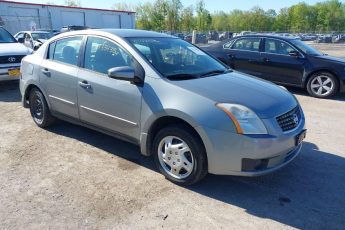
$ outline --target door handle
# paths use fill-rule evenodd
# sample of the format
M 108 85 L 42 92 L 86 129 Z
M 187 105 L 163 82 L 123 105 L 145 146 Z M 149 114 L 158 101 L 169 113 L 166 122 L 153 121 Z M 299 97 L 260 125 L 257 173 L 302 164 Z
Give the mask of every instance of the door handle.
M 50 72 L 47 68 L 43 68 L 42 70 L 41 68 L 41 72 L 45 75 L 49 77 L 51 76 L 50 73 Z
M 232 54 L 228 54 L 228 56 L 230 59 L 234 59 L 235 57 L 236 56 Z
M 263 58 L 263 61 L 267 63 L 267 62 L 271 61 L 267 58 Z
M 91 88 L 91 86 L 87 81 L 83 80 L 84 81 L 79 81 L 79 84 L 82 88 L 89 89 Z

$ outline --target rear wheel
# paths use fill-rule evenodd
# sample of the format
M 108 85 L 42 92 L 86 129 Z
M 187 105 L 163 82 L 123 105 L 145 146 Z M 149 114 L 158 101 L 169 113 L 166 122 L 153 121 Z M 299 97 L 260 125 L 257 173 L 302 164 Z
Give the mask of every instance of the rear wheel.
M 329 98 L 333 96 L 337 93 L 339 88 L 339 84 L 336 78 L 333 74 L 326 72 L 320 72 L 313 74 L 309 79 L 307 83 L 307 89 L 309 94 L 314 97 L 321 98 Z
M 202 179 L 207 173 L 206 153 L 200 141 L 192 131 L 185 127 L 177 125 L 179 126 L 172 126 L 166 127 L 159 131 L 154 139 L 153 148 L 153 153 L 155 160 L 157 166 L 163 175 L 169 180 L 180 185 L 190 185 L 195 183 Z
M 32 117 L 34 121 L 39 127 L 43 128 L 47 127 L 55 122 L 55 118 L 50 114 L 49 108 L 45 99 L 43 95 L 37 88 L 33 88 L 30 92 L 29 100 L 30 104 L 30 112 Z

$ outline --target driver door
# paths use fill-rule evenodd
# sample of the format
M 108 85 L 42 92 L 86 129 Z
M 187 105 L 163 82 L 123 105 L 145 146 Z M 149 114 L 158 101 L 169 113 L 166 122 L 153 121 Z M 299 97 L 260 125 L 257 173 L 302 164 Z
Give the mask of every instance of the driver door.
M 136 85 L 126 81 L 118 80 L 108 77 L 107 72 L 109 68 L 124 66 L 132 66 L 132 56 L 126 51 L 113 41 L 103 38 L 90 36 L 87 40 L 85 49 L 83 66 L 78 73 L 78 87 L 77 91 L 78 97 L 78 102 L 80 121 L 115 133 L 122 134 L 128 137 L 138 138 L 140 131 L 139 127 L 140 121 L 141 102 L 142 92 L 142 87 Z

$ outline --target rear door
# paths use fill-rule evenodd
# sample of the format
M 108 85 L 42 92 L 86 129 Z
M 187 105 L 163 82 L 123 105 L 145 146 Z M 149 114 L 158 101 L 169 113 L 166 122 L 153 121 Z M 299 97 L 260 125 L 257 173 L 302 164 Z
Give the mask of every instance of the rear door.
M 234 41 L 230 44 L 225 44 L 223 47 L 224 51 L 229 59 L 229 63 L 230 67 L 236 70 L 246 73 L 254 75 L 260 77 L 261 73 L 259 68 L 260 66 L 260 48 L 261 38 L 255 37 L 244 37 L 238 39 Z
M 43 60 L 41 65 L 40 82 L 47 95 L 52 110 L 67 116 L 78 119 L 77 95 L 78 75 L 79 68 L 78 65 L 79 53 L 83 36 L 76 36 L 61 39 L 50 44 L 47 59 Z
M 113 41 L 100 37 L 89 36 L 87 40 L 85 48 L 83 68 L 81 68 L 78 74 L 78 97 L 80 120 L 84 122 L 103 129 L 137 139 L 139 138 L 139 128 L 142 92 L 142 87 L 123 80 L 118 80 L 108 77 L 107 73 L 109 68 L 124 66 L 133 66 L 133 57 L 119 45 Z
M 289 51 L 295 51 L 299 53 L 295 48 L 288 43 L 284 41 L 279 39 L 269 38 L 265 38 L 263 50 L 264 52 L 261 53 L 261 70 L 263 74 L 262 77 L 270 81 L 287 84 L 296 85 L 301 85 L 304 72 L 304 64 L 306 60 L 301 53 L 299 57 L 289 55 Z

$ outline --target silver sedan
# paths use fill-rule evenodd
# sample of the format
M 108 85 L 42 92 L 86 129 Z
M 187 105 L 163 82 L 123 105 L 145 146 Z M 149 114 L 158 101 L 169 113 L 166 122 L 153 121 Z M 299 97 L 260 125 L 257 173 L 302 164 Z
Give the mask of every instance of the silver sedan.
M 299 154 L 305 134 L 305 120 L 302 109 L 294 96 L 284 89 L 273 84 L 232 70 L 195 46 L 178 38 L 159 33 L 136 30 L 103 29 L 71 32 L 62 34 L 49 40 L 34 54 L 22 59 L 20 87 L 24 107 L 28 107 L 35 123 L 43 128 L 53 124 L 56 118 L 69 121 L 122 139 L 139 145 L 142 154 L 154 157 L 157 166 L 167 179 L 182 185 L 194 184 L 208 173 L 230 175 L 254 176 L 272 172 L 288 164 Z

